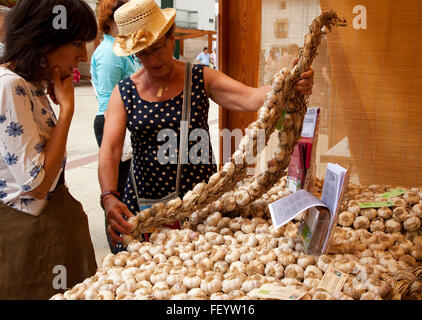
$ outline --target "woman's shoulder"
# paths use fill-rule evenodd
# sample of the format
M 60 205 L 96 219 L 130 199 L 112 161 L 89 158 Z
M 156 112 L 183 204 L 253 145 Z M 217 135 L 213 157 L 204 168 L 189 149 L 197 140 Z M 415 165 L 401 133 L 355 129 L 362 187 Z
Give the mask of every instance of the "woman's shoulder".
M 29 88 L 29 84 L 24 78 L 5 67 L 0 67 L 0 91 L 9 91 L 11 87 L 13 89 L 14 86 L 15 88 L 15 92 L 17 87 L 22 88 Z M 22 90 L 21 88 L 21 92 L 23 92 Z
M 25 82 L 27 81 L 20 76 L 9 69 L 3 66 L 0 66 L 0 72 L 1 84 L 7 84 L 13 82 L 18 82 L 16 81 L 23 82 L 21 81 Z

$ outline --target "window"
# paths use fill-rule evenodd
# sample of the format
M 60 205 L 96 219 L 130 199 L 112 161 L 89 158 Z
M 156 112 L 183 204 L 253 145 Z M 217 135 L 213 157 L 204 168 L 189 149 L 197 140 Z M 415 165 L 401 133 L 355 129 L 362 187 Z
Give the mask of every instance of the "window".
M 276 39 L 277 38 L 287 38 L 288 36 L 288 19 L 277 19 L 274 24 L 274 30 Z

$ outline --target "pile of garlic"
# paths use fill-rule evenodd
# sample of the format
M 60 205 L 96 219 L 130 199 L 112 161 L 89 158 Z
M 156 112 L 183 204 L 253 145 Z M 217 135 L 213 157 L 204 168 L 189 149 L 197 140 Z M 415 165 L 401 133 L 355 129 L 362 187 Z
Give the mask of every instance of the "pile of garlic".
M 292 221 L 276 230 L 265 208 L 267 204 L 289 194 L 286 185 L 286 178 L 282 178 L 278 183 L 258 200 L 251 204 L 249 212 L 237 211 L 238 216 L 225 216 L 217 211 L 195 224 L 193 229 L 174 230 L 166 229 L 158 230 L 151 235 L 151 242 L 131 241 L 127 248 L 128 252 L 122 252 L 116 255 L 110 254 L 105 257 L 101 267 L 95 275 L 62 294 L 55 295 L 52 299 L 210 299 L 249 299 L 248 292 L 267 283 L 300 289 L 307 292 L 303 299 L 372 300 L 391 299 L 393 290 L 400 285 L 390 277 L 385 277 L 390 273 L 407 275 L 410 267 L 418 266 L 422 261 L 422 229 L 417 220 L 421 219 L 420 210 L 422 203 L 422 188 L 408 188 L 403 196 L 390 199 L 396 205 L 390 208 L 360 210 L 358 202 L 380 201 L 381 194 L 398 188 L 375 186 L 363 187 L 350 184 L 344 198 L 337 227 L 327 255 L 316 258 L 305 253 L 297 237 L 299 221 Z M 332 294 L 318 287 L 323 274 L 331 265 L 350 275 L 342 291 Z M 412 287 L 413 296 L 422 299 L 421 275 Z M 316 195 L 321 194 L 323 180 L 316 179 L 312 191 Z M 353 221 L 345 223 L 345 217 L 353 213 Z M 378 227 L 384 222 L 384 228 Z M 415 226 L 411 227 L 412 220 Z
M 128 245 L 128 252 L 121 252 L 116 255 L 110 254 L 104 258 L 102 266 L 95 275 L 63 294 L 56 295 L 52 299 L 200 299 L 250 299 L 246 293 L 267 283 L 271 283 L 286 287 L 299 288 L 307 293 L 303 299 L 338 299 L 342 300 L 361 299 L 380 299 L 388 297 L 392 287 L 381 277 L 384 272 L 405 270 L 410 265 L 415 265 L 417 259 L 411 255 L 412 248 L 422 242 L 422 237 L 414 237 L 413 244 L 400 233 L 386 234 L 380 232 L 372 234 L 367 231 L 341 227 L 336 227 L 336 239 L 353 240 L 360 245 L 353 247 L 353 253 L 323 255 L 318 258 L 305 254 L 296 236 L 297 224 L 292 222 L 275 231 L 270 221 L 260 218 L 249 219 L 242 217 L 229 220 L 216 214 L 207 218 L 203 227 L 214 226 L 218 232 L 201 230 L 197 232 L 188 229 L 180 230 L 165 229 L 154 232 L 151 237 L 151 242 L 142 243 L 134 241 Z M 333 295 L 318 287 L 320 280 L 330 264 L 351 275 L 342 291 Z M 387 245 L 380 247 L 376 245 L 381 241 Z
M 407 191 L 401 196 L 394 197 L 387 199 L 395 204 L 391 207 L 384 207 L 377 209 L 360 209 L 359 203 L 387 201 L 381 195 L 385 193 L 398 188 L 393 188 L 389 186 L 385 186 L 373 185 L 366 188 L 350 184 L 342 205 L 339 215 L 338 220 L 339 225 L 356 229 L 368 230 L 372 232 L 382 231 L 390 234 L 398 232 L 405 234 L 407 239 L 411 240 L 416 236 L 422 235 L 421 223 L 422 217 L 422 188 L 416 188 L 404 189 Z

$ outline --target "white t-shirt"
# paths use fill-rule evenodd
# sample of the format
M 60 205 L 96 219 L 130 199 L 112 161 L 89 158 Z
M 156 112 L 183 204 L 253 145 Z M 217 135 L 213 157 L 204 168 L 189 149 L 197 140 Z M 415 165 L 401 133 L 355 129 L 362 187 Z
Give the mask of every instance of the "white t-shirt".
M 15 209 L 37 216 L 44 210 L 47 205 L 49 196 L 45 199 L 39 201 L 24 194 L 40 185 L 44 178 L 44 149 L 46 142 L 50 137 L 57 123 L 57 119 L 43 90 L 28 82 L 18 75 L 6 68 L 0 66 L 0 201 L 5 204 Z M 67 160 L 65 156 L 60 171 L 49 191 L 54 190 Z

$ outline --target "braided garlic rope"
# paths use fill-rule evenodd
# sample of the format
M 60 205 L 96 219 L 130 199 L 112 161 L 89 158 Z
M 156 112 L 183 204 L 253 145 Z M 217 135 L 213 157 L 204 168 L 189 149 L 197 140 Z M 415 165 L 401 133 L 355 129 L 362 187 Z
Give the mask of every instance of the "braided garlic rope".
M 133 227 L 132 236 L 124 235 L 123 240 L 126 245 L 140 233 L 163 224 L 170 224 L 189 217 L 194 224 L 203 219 L 213 212 L 218 211 L 225 213 L 247 205 L 260 197 L 283 176 L 284 172 L 288 165 L 295 145 L 300 137 L 309 99 L 305 96 L 297 93 L 294 89 L 296 82 L 300 80 L 301 74 L 309 69 L 317 53 L 317 49 L 321 40 L 328 33 L 322 28 L 330 30 L 334 26 L 345 26 L 345 20 L 338 17 L 336 13 L 332 10 L 322 14 L 313 21 L 305 38 L 304 45 L 300 51 L 298 64 L 290 70 L 285 68 L 273 76 L 272 90 L 267 93 L 264 105 L 258 110 L 258 119 L 250 125 L 240 143 L 239 148 L 232 156 L 230 162 L 225 163 L 221 171 L 210 177 L 208 183 L 199 183 L 181 199 L 170 200 L 167 204 L 160 203 L 138 213 L 136 217 L 129 220 Z M 265 130 L 265 141 L 266 145 L 277 124 L 283 113 L 285 113 L 282 129 L 279 133 L 279 143 L 273 157 L 267 164 L 267 170 L 255 177 L 249 185 L 237 188 L 235 184 L 244 179 L 251 182 L 251 178 L 246 178 L 247 165 L 246 158 L 252 149 L 256 155 L 258 130 Z

